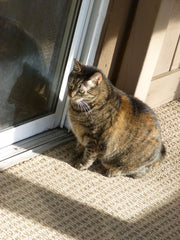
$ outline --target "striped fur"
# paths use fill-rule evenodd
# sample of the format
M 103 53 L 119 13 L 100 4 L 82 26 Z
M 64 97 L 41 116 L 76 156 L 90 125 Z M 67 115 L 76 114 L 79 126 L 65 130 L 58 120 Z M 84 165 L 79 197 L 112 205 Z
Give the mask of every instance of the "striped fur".
M 144 175 L 158 162 L 165 156 L 165 149 L 161 139 L 161 135 L 160 126 L 154 112 L 145 104 L 139 100 L 115 88 L 99 69 L 90 66 L 86 66 L 80 63 L 75 60 L 74 68 L 69 77 L 68 86 L 70 99 L 69 104 L 68 114 L 72 129 L 77 139 L 77 151 L 78 155 L 83 157 L 76 163 L 76 167 L 81 170 L 88 169 L 96 159 L 100 160 L 102 164 L 107 170 L 108 177 L 119 175 L 123 175 L 131 177 L 140 177 Z

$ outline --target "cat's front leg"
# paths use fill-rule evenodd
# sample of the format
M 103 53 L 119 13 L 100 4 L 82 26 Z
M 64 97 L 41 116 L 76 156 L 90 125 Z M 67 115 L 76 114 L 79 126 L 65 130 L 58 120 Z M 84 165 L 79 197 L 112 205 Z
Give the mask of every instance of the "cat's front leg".
M 76 158 L 77 158 L 80 159 L 78 158 L 82 159 L 85 148 L 84 147 L 81 143 L 77 142 L 76 147 Z
M 84 151 L 83 157 L 82 161 L 76 164 L 75 167 L 80 170 L 85 170 L 89 168 L 95 161 L 97 158 L 97 153 L 95 149 L 95 147 L 94 149 L 91 145 L 90 147 L 88 146 L 87 146 Z
M 72 162 L 73 166 L 75 166 L 77 162 L 81 162 L 83 157 L 84 149 L 85 149 L 84 146 L 77 141 L 75 148 L 73 150 L 72 158 Z

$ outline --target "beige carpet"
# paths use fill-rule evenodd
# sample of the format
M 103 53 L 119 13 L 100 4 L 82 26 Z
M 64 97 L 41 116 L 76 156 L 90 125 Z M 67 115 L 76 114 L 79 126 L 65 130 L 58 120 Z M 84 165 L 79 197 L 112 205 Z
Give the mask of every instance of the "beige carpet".
M 122 240 L 161 240 L 180 239 L 180 202 L 178 201 L 179 193 L 180 165 L 180 101 L 174 101 L 156 109 L 162 126 L 163 137 L 168 153 L 164 162 L 145 177 L 141 179 L 135 180 L 124 177 L 110 178 L 103 176 L 103 172 L 98 164 L 88 171 L 81 172 L 71 167 L 73 151 L 75 143 L 71 142 L 65 145 L 58 147 L 24 163 L 11 168 L 0 174 L 0 239 L 3 240 L 52 240 Z

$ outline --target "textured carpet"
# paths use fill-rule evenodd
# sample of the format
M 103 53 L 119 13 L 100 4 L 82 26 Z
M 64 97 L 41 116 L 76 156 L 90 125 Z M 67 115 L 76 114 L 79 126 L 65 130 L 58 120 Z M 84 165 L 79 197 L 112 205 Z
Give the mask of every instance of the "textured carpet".
M 104 176 L 99 164 L 95 164 L 89 171 L 80 172 L 72 167 L 72 159 L 75 142 L 70 142 L 67 144 L 58 147 L 24 163 L 0 173 L 0 239 L 7 240 L 47 240 L 53 239 L 64 240 L 135 240 L 161 240 L 180 239 L 180 202 L 178 201 L 179 193 L 180 165 L 180 101 L 173 101 L 156 109 L 162 128 L 164 142 L 167 149 L 167 156 L 164 162 L 143 178 L 136 180 L 124 177 L 108 178 Z

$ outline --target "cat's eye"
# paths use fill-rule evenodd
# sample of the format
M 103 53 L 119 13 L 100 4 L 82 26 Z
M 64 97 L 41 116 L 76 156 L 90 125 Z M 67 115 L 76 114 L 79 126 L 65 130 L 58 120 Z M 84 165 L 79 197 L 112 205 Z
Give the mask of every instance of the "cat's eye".
M 79 89 L 79 93 L 84 94 L 85 92 L 83 89 Z

